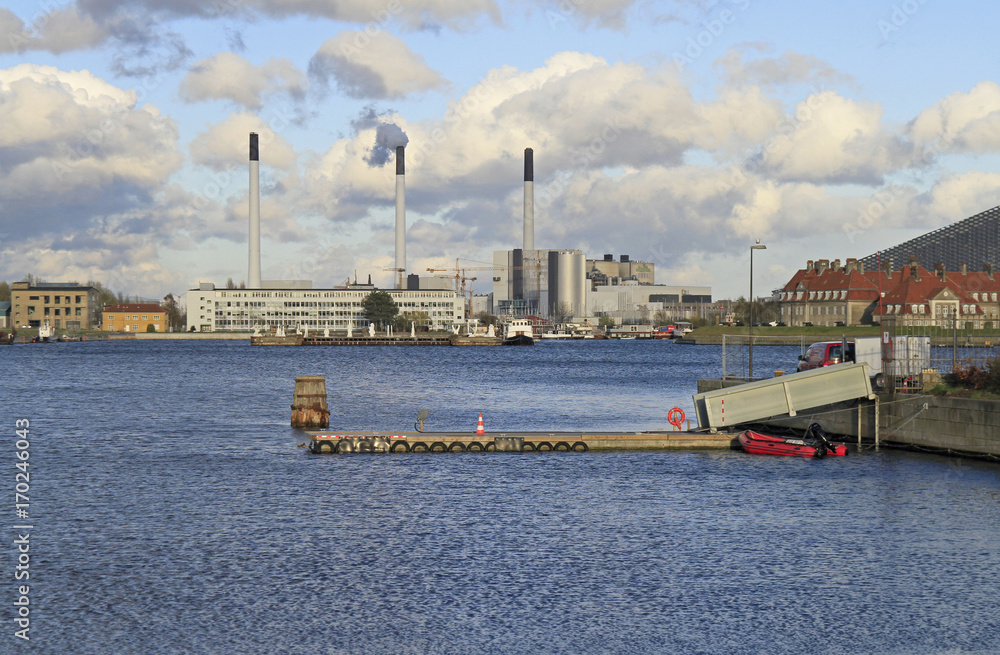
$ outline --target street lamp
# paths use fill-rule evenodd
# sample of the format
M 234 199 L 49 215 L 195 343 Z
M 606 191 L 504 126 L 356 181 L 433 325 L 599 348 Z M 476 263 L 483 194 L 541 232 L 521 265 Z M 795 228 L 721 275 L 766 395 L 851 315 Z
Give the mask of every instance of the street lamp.
M 753 325 L 754 327 L 753 312 L 754 303 L 753 296 L 753 251 L 766 249 L 766 245 L 761 245 L 758 238 L 756 244 L 750 247 L 750 272 L 749 323 L 749 380 L 753 381 Z

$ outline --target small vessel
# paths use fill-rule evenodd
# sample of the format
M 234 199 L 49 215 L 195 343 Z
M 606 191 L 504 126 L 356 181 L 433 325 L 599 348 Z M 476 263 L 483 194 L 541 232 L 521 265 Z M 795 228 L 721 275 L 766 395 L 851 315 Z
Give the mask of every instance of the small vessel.
M 790 438 L 768 435 L 750 430 L 743 431 L 738 438 L 743 451 L 754 454 L 792 456 L 822 459 L 828 455 L 837 456 L 847 456 L 847 449 L 845 445 L 831 443 L 819 424 L 813 422 L 806 430 L 802 438 Z
M 535 341 L 531 322 L 526 319 L 514 319 L 507 325 L 503 345 L 534 345 Z
M 55 330 L 51 327 L 50 323 L 47 321 L 38 327 L 38 336 L 31 340 L 35 343 L 49 343 L 55 335 Z

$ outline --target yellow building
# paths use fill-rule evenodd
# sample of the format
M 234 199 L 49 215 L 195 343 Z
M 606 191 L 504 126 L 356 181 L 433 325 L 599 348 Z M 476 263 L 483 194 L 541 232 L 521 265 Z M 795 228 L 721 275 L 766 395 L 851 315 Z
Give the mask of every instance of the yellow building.
M 159 305 L 150 303 L 125 303 L 105 307 L 102 313 L 102 330 L 112 332 L 148 332 L 148 326 L 152 325 L 155 332 L 165 332 L 167 328 L 167 311 Z

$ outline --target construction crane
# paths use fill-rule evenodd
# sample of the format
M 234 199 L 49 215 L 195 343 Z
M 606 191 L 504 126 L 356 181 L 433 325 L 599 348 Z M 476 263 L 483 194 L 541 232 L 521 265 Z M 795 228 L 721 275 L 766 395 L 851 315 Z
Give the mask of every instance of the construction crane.
M 433 273 L 438 272 L 454 271 L 453 275 L 434 275 L 440 278 L 454 279 L 455 288 L 455 292 L 464 296 L 468 295 L 468 300 L 465 304 L 465 319 L 470 318 L 471 310 L 471 303 L 472 291 L 471 287 L 466 288 L 466 283 L 478 279 L 475 277 L 467 277 L 465 269 L 459 267 L 459 260 L 456 258 L 455 269 L 431 268 L 427 268 L 426 270 Z

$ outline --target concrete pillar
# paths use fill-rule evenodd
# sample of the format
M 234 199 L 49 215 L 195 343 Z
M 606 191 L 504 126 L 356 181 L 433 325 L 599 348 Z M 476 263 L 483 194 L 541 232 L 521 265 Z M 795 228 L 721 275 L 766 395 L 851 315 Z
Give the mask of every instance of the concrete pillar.
M 321 376 L 298 376 L 296 380 L 292 405 L 291 426 L 301 428 L 319 428 L 324 429 L 329 427 L 329 412 L 327 402 L 327 394 L 325 386 L 325 378 Z

